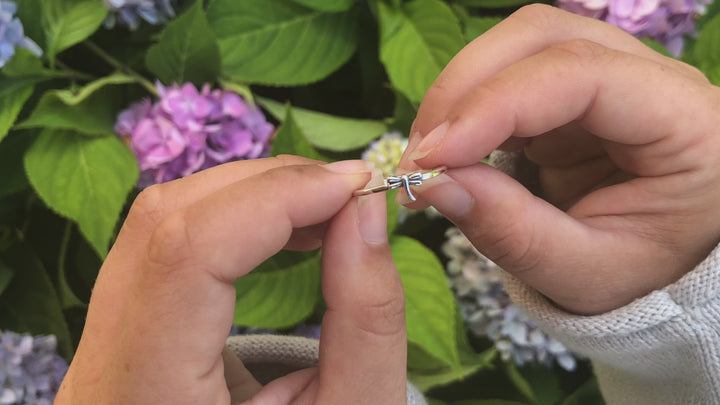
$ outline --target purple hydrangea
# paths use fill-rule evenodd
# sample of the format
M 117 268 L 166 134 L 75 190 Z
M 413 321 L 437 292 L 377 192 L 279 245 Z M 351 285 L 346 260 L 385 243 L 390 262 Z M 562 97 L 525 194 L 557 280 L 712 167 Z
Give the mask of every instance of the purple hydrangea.
M 106 28 L 112 28 L 117 24 L 126 26 L 131 30 L 137 30 L 142 19 L 143 20 L 153 25 L 163 24 L 175 17 L 175 12 L 173 8 L 173 4 L 181 0 L 102 0 L 109 11 L 108 17 L 105 22 Z
M 175 85 L 167 88 L 157 83 L 160 100 L 154 103 L 146 99 L 136 103 L 120 113 L 115 128 L 116 132 L 123 137 L 136 156 L 141 170 L 138 186 L 142 188 L 186 176 L 198 171 L 230 161 L 266 157 L 270 148 L 270 139 L 274 129 L 259 109 L 245 101 L 240 95 L 228 90 L 211 90 L 209 85 L 205 85 L 200 91 L 189 82 L 181 87 Z
M 504 361 L 513 361 L 517 364 L 537 363 L 549 366 L 555 363 L 569 371 L 576 367 L 576 358 L 561 343 L 545 333 L 516 306 L 510 300 L 503 288 L 502 274 L 500 268 L 480 253 L 462 233 L 459 228 L 449 228 L 446 234 L 447 239 L 442 248 L 449 259 L 447 270 L 450 285 L 460 304 L 461 313 L 471 333 L 491 339 Z
M 559 0 L 560 7 L 574 13 L 606 21 L 623 29 L 639 38 L 650 38 L 661 43 L 676 57 L 681 55 L 684 45 L 684 35 L 696 35 L 695 21 L 698 16 L 704 13 L 711 0 Z
M 4 0 L 0 0 L 0 67 L 2 67 L 15 55 L 15 47 L 21 47 L 26 49 L 37 56 L 41 55 L 42 51 L 36 43 L 24 35 L 23 25 L 18 18 L 14 18 L 14 15 L 17 11 L 16 3 Z
M 0 332 L 0 404 L 51 405 L 68 368 L 67 362 L 56 354 L 56 338 L 52 336 L 38 336 L 34 337 L 28 334 L 20 334 L 9 332 Z

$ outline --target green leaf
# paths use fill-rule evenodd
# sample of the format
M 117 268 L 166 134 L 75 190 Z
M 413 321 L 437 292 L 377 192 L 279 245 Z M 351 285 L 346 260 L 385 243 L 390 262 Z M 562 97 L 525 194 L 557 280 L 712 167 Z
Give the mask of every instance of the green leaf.
M 354 0 L 292 0 L 298 3 L 310 8 L 322 11 L 336 12 L 341 11 L 345 11 L 351 8 L 354 3 Z
M 716 44 L 720 43 L 720 14 L 719 14 L 706 23 L 699 35 L 693 49 L 692 57 L 695 65 L 704 71 L 712 67 L 720 65 L 720 53 Z
M 45 69 L 40 59 L 26 49 L 20 48 L 15 48 L 15 55 L 2 68 L 2 73 L 7 76 L 12 77 L 42 76 L 46 76 L 49 78 L 62 76 L 61 72 Z
M 108 10 L 102 2 L 94 0 L 42 0 L 46 44 L 45 50 L 52 67 L 56 55 L 68 48 L 86 39 L 98 29 L 106 17 Z
M 387 234 L 392 235 L 398 225 L 398 221 L 400 216 L 400 206 L 394 202 L 398 191 L 397 189 L 393 190 L 386 191 L 387 219 Z
M 57 337 L 59 353 L 66 358 L 70 358 L 72 351 L 70 335 L 67 324 L 63 316 L 57 295 L 47 274 L 40 261 L 32 251 L 24 245 L 17 243 L 9 248 L 1 255 L 1 259 L 8 268 L 12 269 L 14 274 L 7 288 L 0 297 L 0 330 L 10 330 L 20 333 L 27 332 L 33 334 L 52 334 Z
M 290 0 L 212 0 L 207 11 L 210 25 L 215 30 L 220 48 L 223 73 L 236 80 L 253 83 L 288 86 L 305 84 L 321 80 L 339 68 L 352 56 L 356 48 L 356 23 L 352 12 L 332 13 L 306 8 Z
M 456 325 L 455 300 L 449 288 L 443 267 L 434 253 L 417 241 L 411 238 L 399 236 L 391 240 L 392 253 L 404 286 L 406 298 L 406 309 L 408 341 L 415 344 L 444 364 L 456 370 L 460 368 L 460 360 L 456 340 Z
M 446 368 L 438 369 L 427 372 L 409 372 L 408 378 L 415 384 L 417 388 L 424 392 L 436 387 L 442 386 L 467 378 L 476 373 L 480 370 L 489 366 L 495 354 L 494 350 L 488 350 L 485 354 L 485 360 L 480 360 L 472 364 L 461 364 L 458 369 Z
M 126 146 L 116 137 L 86 137 L 71 131 L 45 129 L 25 155 L 25 168 L 30 182 L 38 194 L 47 205 L 60 214 L 77 222 L 81 232 L 101 257 L 105 256 L 121 210 L 138 177 L 138 167 L 134 156 Z
M 702 71 L 708 79 L 712 84 L 717 86 L 720 85 L 720 64 L 718 65 L 707 67 L 703 67 Z
M 390 127 L 399 131 L 407 138 L 410 134 L 411 128 L 417 114 L 418 106 L 410 101 L 402 92 L 395 90 L 394 92 L 395 98 L 394 111 L 392 120 Z
M 237 295 L 234 323 L 242 325 L 266 328 L 285 328 L 298 324 L 312 314 L 318 302 L 320 286 L 320 256 L 316 253 L 308 258 L 306 254 L 295 252 L 281 251 L 247 275 L 238 279 L 235 283 Z
M 17 125 L 17 128 L 30 128 L 41 127 L 74 130 L 86 135 L 115 136 L 114 126 L 116 119 L 116 114 L 119 108 L 117 90 L 107 85 L 115 85 L 131 83 L 136 79 L 122 74 L 114 74 L 90 83 L 82 88 L 73 90 L 52 90 L 45 93 L 28 119 Z
M 30 38 L 42 48 L 45 43 L 45 37 L 42 18 L 39 18 L 39 10 L 42 10 L 42 2 L 46 0 L 17 0 L 16 3 L 18 7 L 16 17 L 22 22 L 24 34 Z
M 480 353 L 476 353 L 468 341 L 467 334 L 461 313 L 456 309 L 456 344 L 458 349 L 461 366 L 459 370 L 447 366 L 412 343 L 408 347 L 408 377 L 420 390 L 425 391 L 440 386 L 446 385 L 455 381 L 464 379 L 485 368 L 490 368 L 497 354 L 496 350 L 492 348 Z
M 277 134 L 272 146 L 271 155 L 276 156 L 282 154 L 287 154 L 303 156 L 308 158 L 320 160 L 325 160 L 310 144 L 307 140 L 302 129 L 298 126 L 293 117 L 293 109 L 288 104 L 283 124 Z
M 501 17 L 469 17 L 464 20 L 465 32 L 465 36 L 468 43 L 486 32 L 502 21 L 504 19 Z
M 384 133 L 388 131 L 387 125 L 380 121 L 347 118 L 339 117 L 293 106 L 293 116 L 298 126 L 311 144 L 318 148 L 336 152 L 343 152 L 361 148 Z M 256 97 L 258 103 L 277 119 L 282 120 L 285 115 L 286 106 L 271 99 Z
M 150 71 L 166 84 L 191 82 L 199 86 L 208 82 L 215 82 L 220 72 L 220 53 L 218 45 L 202 7 L 202 1 L 199 0 L 182 15 L 168 24 L 160 36 L 159 41 L 148 50 L 146 57 L 146 65 Z
M 530 383 L 519 371 L 515 364 L 511 362 L 507 362 L 503 364 L 505 365 L 504 369 L 506 374 L 515 387 L 517 388 L 519 392 L 523 394 L 528 400 L 534 404 L 538 404 L 539 403 L 534 391 Z
M 589 379 L 579 387 L 562 402 L 562 405 L 604 405 L 605 403 L 600 392 L 596 379 L 593 377 Z
M 380 58 L 384 65 L 394 87 L 401 91 L 413 102 L 420 102 L 427 90 L 448 62 L 465 44 L 458 20 L 448 6 L 439 0 L 415 0 L 404 4 L 395 10 L 384 3 L 379 3 L 379 20 L 381 36 L 380 43 Z
M 674 57 L 667 49 L 664 45 L 654 40 L 647 38 L 643 38 L 642 41 L 645 45 L 649 47 L 655 51 L 665 56 L 672 58 L 674 58 Z
M 25 85 L 10 87 L 4 92 L 0 88 L 0 143 L 5 138 L 20 112 L 25 103 L 32 94 L 34 90 L 34 85 L 30 83 L 25 82 Z M 3 78 L 3 80 L 12 80 Z
M 527 364 L 518 369 L 519 372 L 529 384 L 536 399 L 537 404 L 542 405 L 554 405 L 560 403 L 564 396 L 566 395 L 561 386 L 561 382 L 558 374 L 551 369 L 542 365 L 534 364 Z
M 2 181 L 0 181 L 0 197 L 15 193 L 28 187 L 28 183 L 23 166 L 23 156 L 35 138 L 31 134 L 23 133 L 11 133 L 0 145 L 0 173 L 2 173 Z

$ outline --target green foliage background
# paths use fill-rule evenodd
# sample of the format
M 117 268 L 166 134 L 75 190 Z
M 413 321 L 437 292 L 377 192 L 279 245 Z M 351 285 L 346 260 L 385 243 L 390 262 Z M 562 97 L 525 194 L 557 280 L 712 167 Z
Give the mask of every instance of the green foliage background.
M 56 334 L 61 354 L 70 359 L 81 333 L 92 284 L 135 193 L 138 170 L 133 154 L 113 133 L 116 114 L 136 99 L 155 95 L 153 82 L 210 84 L 235 90 L 259 104 L 280 126 L 272 154 L 289 153 L 330 160 L 358 157 L 367 144 L 391 129 L 407 133 L 424 93 L 457 51 L 522 5 L 527 0 L 366 0 L 236 0 L 184 1 L 177 18 L 164 27 L 143 26 L 137 32 L 101 28 L 108 12 L 100 0 L 17 0 L 26 33 L 44 49 L 42 60 L 20 49 L 0 74 L 0 329 Z M 406 290 L 409 349 L 409 377 L 437 404 L 602 404 L 588 365 L 583 363 L 575 373 L 541 367 L 517 367 L 500 362 L 489 342 L 468 335 L 446 281 L 442 259 L 437 253 L 448 223 L 415 217 L 397 226 L 397 206 L 390 205 L 391 246 Z M 303 322 L 318 322 L 324 309 L 319 287 L 319 253 L 280 253 L 237 282 L 236 324 L 285 330 Z M 699 22 L 701 33 L 689 46 L 684 59 L 700 68 L 714 83 L 720 82 L 720 55 L 717 51 L 720 28 L 717 4 Z M 662 52 L 659 44 L 647 43 Z

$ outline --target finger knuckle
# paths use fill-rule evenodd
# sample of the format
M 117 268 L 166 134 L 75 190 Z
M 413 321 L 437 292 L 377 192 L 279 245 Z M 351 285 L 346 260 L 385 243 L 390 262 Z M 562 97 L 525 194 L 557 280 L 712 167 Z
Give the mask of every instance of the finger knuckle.
M 558 54 L 561 58 L 572 61 L 585 62 L 596 62 L 608 58 L 610 55 L 611 50 L 608 48 L 596 42 L 582 38 L 574 39 L 557 44 L 550 47 L 550 51 Z
M 164 218 L 153 231 L 149 241 L 147 252 L 147 258 L 152 267 L 161 272 L 167 272 L 179 267 L 184 262 L 192 257 L 192 251 L 193 247 L 191 235 L 185 215 L 181 212 L 177 212 L 169 215 Z
M 356 315 L 355 319 L 357 328 L 373 336 L 393 336 L 403 332 L 405 325 L 405 298 L 403 294 L 395 294 L 377 301 L 360 304 L 356 309 Z
M 162 185 L 153 185 L 141 191 L 135 199 L 128 213 L 126 224 L 133 226 L 139 223 L 148 224 L 156 224 L 161 221 L 165 214 L 164 203 L 164 193 Z
M 541 260 L 543 250 L 539 248 L 536 238 L 533 237 L 534 233 L 530 232 L 520 237 L 514 236 L 507 236 L 501 240 L 496 246 L 498 251 L 494 259 L 500 266 L 516 275 L 530 271 L 537 268 Z
M 546 33 L 548 29 L 552 27 L 556 27 L 559 22 L 559 18 L 564 14 L 559 9 L 545 4 L 537 3 L 527 5 L 517 10 L 508 17 L 508 22 L 520 24 L 519 26 L 527 28 L 533 28 Z

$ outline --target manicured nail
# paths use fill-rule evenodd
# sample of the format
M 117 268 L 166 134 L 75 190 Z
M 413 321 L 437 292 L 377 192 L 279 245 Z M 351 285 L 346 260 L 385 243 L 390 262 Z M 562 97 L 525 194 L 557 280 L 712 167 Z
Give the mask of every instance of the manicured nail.
M 474 203 L 474 199 L 467 190 L 463 188 L 460 184 L 447 174 L 442 174 L 434 178 L 427 180 L 423 187 L 423 198 L 445 216 L 451 219 L 456 218 L 461 218 L 469 213 Z
M 397 174 L 399 170 L 407 169 L 411 171 L 414 170 L 418 170 L 419 168 L 416 163 L 408 158 L 408 157 L 419 143 L 421 142 L 422 138 L 419 132 L 415 131 L 410 137 L 407 145 L 398 163 L 397 168 L 395 173 Z
M 326 169 L 336 173 L 342 173 L 346 174 L 357 173 L 369 172 L 373 171 L 374 167 L 374 163 L 370 161 L 360 160 L 345 160 L 341 161 L 338 161 L 322 165 Z
M 445 121 L 427 134 L 417 146 L 408 156 L 408 160 L 415 160 L 420 159 L 428 155 L 433 149 L 442 139 L 448 130 L 449 122 Z
M 387 219 L 386 198 L 384 193 L 377 193 L 358 198 L 358 211 L 359 231 L 362 238 L 367 244 L 382 244 L 388 242 L 387 229 Z M 382 183 L 383 176 L 381 169 L 374 169 L 372 178 L 368 184 L 368 187 Z

